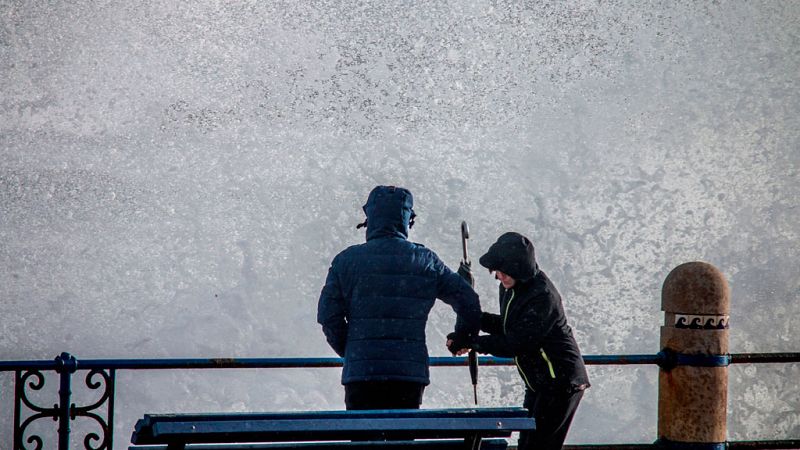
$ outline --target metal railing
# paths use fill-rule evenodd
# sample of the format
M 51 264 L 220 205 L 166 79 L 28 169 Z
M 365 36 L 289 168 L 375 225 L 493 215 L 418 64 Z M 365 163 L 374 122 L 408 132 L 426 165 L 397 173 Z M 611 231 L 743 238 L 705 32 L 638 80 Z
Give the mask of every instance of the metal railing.
M 66 352 L 49 361 L 0 361 L 0 372 L 15 372 L 14 405 L 13 450 L 42 450 L 45 441 L 41 436 L 31 433 L 25 438 L 30 425 L 42 419 L 49 418 L 57 422 L 58 450 L 70 450 L 70 422 L 78 417 L 90 418 L 98 423 L 102 431 L 102 435 L 90 432 L 83 436 L 84 448 L 88 450 L 111 450 L 113 442 L 113 426 L 116 370 L 234 369 L 319 368 L 342 367 L 342 358 L 193 358 L 171 359 L 95 359 L 79 360 Z M 671 356 L 663 352 L 657 354 L 617 355 L 587 355 L 583 357 L 587 365 L 615 365 L 654 364 L 664 368 L 671 367 Z M 800 353 L 745 353 L 727 355 L 727 364 L 784 363 L 800 363 Z M 47 380 L 42 371 L 52 371 L 57 373 L 59 379 L 58 402 L 51 407 L 36 404 L 28 396 L 29 391 L 42 391 Z M 72 402 L 72 378 L 77 371 L 86 371 L 85 384 L 89 390 L 99 391 L 99 399 L 89 404 L 80 406 Z M 775 448 L 800 448 L 800 439 L 792 440 L 750 441 L 726 442 L 726 448 L 732 449 Z M 563 447 L 568 450 L 585 449 L 599 450 L 661 448 L 657 442 L 652 444 L 570 445 Z M 465 366 L 466 360 L 462 357 L 431 357 L 431 366 L 446 367 Z M 486 366 L 508 366 L 514 364 L 512 358 L 480 357 L 479 364 Z

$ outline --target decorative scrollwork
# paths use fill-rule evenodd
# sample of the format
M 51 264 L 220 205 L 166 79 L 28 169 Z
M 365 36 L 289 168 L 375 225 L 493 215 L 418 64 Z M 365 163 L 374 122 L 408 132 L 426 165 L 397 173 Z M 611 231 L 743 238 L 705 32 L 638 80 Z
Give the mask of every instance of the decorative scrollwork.
M 24 450 L 28 450 L 22 443 L 22 439 L 28 426 L 33 422 L 40 418 L 51 417 L 55 420 L 57 416 L 54 414 L 47 414 L 37 413 L 27 418 L 22 424 L 19 429 L 17 448 Z M 27 438 L 27 442 L 31 444 L 35 444 L 34 448 L 29 450 L 41 450 L 43 446 L 43 441 L 42 437 L 34 434 Z
M 84 448 L 88 450 L 98 450 L 103 448 L 107 448 L 106 438 L 107 434 L 104 433 L 103 441 L 99 447 L 92 447 L 91 441 L 95 440 L 100 440 L 100 436 L 95 433 L 90 433 L 85 436 L 84 441 Z
M 71 414 L 72 419 L 89 411 L 96 409 L 105 403 L 109 399 L 112 394 L 113 383 L 109 374 L 102 370 L 98 369 L 93 369 L 86 374 L 85 383 L 88 388 L 95 390 L 105 385 L 105 389 L 99 399 L 90 405 L 79 407 L 73 407 Z M 96 375 L 100 375 L 102 378 L 102 382 L 92 380 Z
M 91 419 L 90 423 L 99 425 L 100 431 L 86 431 L 83 440 L 85 450 L 111 450 L 113 428 L 109 425 L 113 420 L 114 386 L 115 370 L 92 369 L 85 375 L 85 385 L 90 390 L 100 390 L 99 398 L 86 406 L 78 406 L 70 402 L 71 374 L 78 370 L 78 362 L 68 353 L 56 358 L 57 365 L 55 369 L 61 379 L 61 387 L 59 391 L 59 400 L 63 405 L 56 404 L 51 408 L 38 405 L 28 397 L 30 392 L 43 390 L 48 378 L 37 369 L 16 372 L 14 439 L 14 450 L 43 450 L 45 438 L 34 434 L 26 437 L 30 425 L 39 419 L 50 418 L 54 421 L 72 421 L 79 417 Z M 69 436 L 69 427 L 58 426 L 60 446 Z M 105 408 L 105 418 L 96 412 Z M 24 405 L 26 413 L 22 414 Z
M 84 439 L 84 448 L 87 450 L 93 450 L 110 449 L 110 439 L 109 428 L 104 419 L 96 414 L 90 413 L 86 413 L 81 416 L 93 419 L 98 424 L 99 424 L 102 430 L 102 440 L 99 434 L 93 432 L 87 433 Z M 92 445 L 92 441 L 100 441 L 99 445 L 96 447 Z
M 38 419 L 47 418 L 51 418 L 56 421 L 58 417 L 58 408 L 56 404 L 51 408 L 49 408 L 34 404 L 28 397 L 28 388 L 32 391 L 41 391 L 44 387 L 46 382 L 46 378 L 39 370 L 33 369 L 23 373 L 17 372 L 17 376 L 15 394 L 15 407 L 18 415 L 21 409 L 21 404 L 35 413 L 26 418 L 22 423 L 15 427 L 15 449 L 22 450 L 42 450 L 44 441 L 42 437 L 34 434 L 25 439 L 24 437 L 29 425 Z M 35 446 L 29 449 L 23 442 L 26 442 Z M 19 423 L 20 417 L 16 417 L 15 424 Z
M 28 398 L 26 388 L 29 388 L 33 391 L 38 391 L 42 390 L 45 384 L 45 377 L 39 370 L 30 370 L 21 375 L 19 382 L 18 380 L 20 388 L 18 392 L 20 401 L 28 408 L 33 411 L 41 413 L 53 413 L 47 415 L 50 416 L 56 414 L 56 408 L 46 408 L 35 404 Z M 32 377 L 35 379 L 29 381 L 27 380 Z
M 43 446 L 43 442 L 42 438 L 36 435 L 32 435 L 27 439 L 28 443 L 35 443 L 35 447 L 31 450 L 41 450 Z M 21 444 L 19 448 L 24 448 Z
M 719 329 L 725 329 L 729 328 L 729 315 L 699 315 L 675 314 L 675 328 L 692 329 L 704 329 L 708 330 Z
M 114 371 L 107 372 L 100 369 L 93 369 L 86 374 L 85 383 L 88 388 L 94 390 L 104 387 L 102 394 L 98 400 L 91 404 L 86 406 L 79 406 L 71 405 L 70 414 L 72 421 L 77 417 L 86 417 L 94 420 L 100 427 L 102 431 L 102 439 L 96 432 L 88 433 L 84 438 L 84 448 L 87 450 L 97 450 L 110 449 L 111 443 L 111 431 L 107 421 L 102 417 L 92 412 L 107 403 L 109 418 L 113 413 L 112 404 L 111 400 L 113 395 L 114 387 Z M 98 447 L 92 446 L 92 441 L 100 441 Z M 100 379 L 96 380 L 99 375 Z

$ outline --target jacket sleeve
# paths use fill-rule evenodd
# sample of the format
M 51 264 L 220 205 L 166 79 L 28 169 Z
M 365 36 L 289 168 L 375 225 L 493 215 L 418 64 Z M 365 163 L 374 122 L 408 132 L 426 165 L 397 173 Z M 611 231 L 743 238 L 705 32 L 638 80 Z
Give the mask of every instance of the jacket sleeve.
M 321 292 L 318 304 L 317 322 L 321 324 L 328 343 L 339 356 L 344 357 L 348 331 L 347 314 L 347 309 L 337 274 L 335 269 L 336 265 L 336 258 L 329 269 L 325 284 Z
M 434 269 L 437 274 L 437 297 L 453 308 L 457 316 L 455 327 L 455 332 L 466 335 L 473 336 L 478 335 L 480 328 L 481 308 L 478 295 L 468 283 L 459 275 L 448 268 L 437 256 L 433 254 L 434 260 Z
M 482 312 L 481 317 L 481 331 L 492 334 L 497 334 L 502 333 L 502 318 L 500 315 L 486 312 Z
M 533 298 L 523 310 L 515 312 L 515 317 L 507 318 L 505 334 L 499 333 L 480 336 L 476 338 L 473 348 L 480 353 L 487 353 L 501 357 L 510 357 L 538 351 L 544 338 L 555 325 L 558 318 L 557 310 L 551 299 Z

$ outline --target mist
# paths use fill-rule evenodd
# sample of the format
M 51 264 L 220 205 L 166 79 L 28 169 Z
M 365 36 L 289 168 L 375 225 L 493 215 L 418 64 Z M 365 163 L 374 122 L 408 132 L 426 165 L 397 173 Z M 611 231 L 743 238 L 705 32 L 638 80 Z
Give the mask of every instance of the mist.
M 65 350 L 79 358 L 245 357 L 335 357 L 315 320 L 317 299 L 331 260 L 342 248 L 364 241 L 362 205 L 375 184 L 404 186 L 414 194 L 417 219 L 409 239 L 431 248 L 453 269 L 461 258 L 460 222 L 469 222 L 471 251 L 476 258 L 504 231 L 517 231 L 533 239 L 540 265 L 562 293 L 568 317 L 584 355 L 658 353 L 661 283 L 672 268 L 687 261 L 705 260 L 722 270 L 731 285 L 731 353 L 799 351 L 800 338 L 794 329 L 800 291 L 800 180 L 800 3 L 791 1 L 568 2 L 490 1 L 343 1 L 57 2 L 0 0 L 0 360 L 50 360 Z M 125 449 L 134 423 L 143 413 L 344 409 L 339 369 L 118 372 L 114 449 Z M 588 367 L 593 387 L 584 395 L 567 443 L 652 442 L 656 437 L 657 366 Z M 795 365 L 730 367 L 729 439 L 780 439 L 800 436 L 800 369 Z M 473 396 L 465 368 L 434 368 L 422 407 L 469 407 Z M 521 406 L 523 390 L 513 367 L 481 368 L 480 406 Z M 427 333 L 431 356 L 447 356 L 444 339 L 456 320 L 452 311 L 440 302 L 431 313 Z M 0 382 L 0 448 L 10 448 L 14 377 L 5 373 Z M 486 271 L 475 271 L 483 310 L 498 311 L 496 283 Z

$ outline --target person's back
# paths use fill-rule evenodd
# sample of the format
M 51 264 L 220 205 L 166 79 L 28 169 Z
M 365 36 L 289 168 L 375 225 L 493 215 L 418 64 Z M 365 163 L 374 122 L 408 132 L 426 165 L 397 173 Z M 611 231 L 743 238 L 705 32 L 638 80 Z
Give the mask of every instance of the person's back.
M 439 298 L 451 305 L 457 314 L 456 330 L 469 334 L 478 333 L 480 309 L 477 295 L 461 277 L 447 268 L 433 251 L 407 240 L 408 229 L 413 222 L 413 199 L 410 192 L 401 188 L 379 186 L 371 192 L 364 210 L 367 215 L 367 242 L 347 248 L 334 258 L 319 300 L 318 319 L 332 348 L 345 359 L 341 382 L 345 385 L 347 409 L 418 407 L 423 389 L 429 382 L 428 357 L 425 335 L 426 320 L 435 300 Z M 414 394 L 396 396 L 389 393 L 389 389 L 402 393 L 405 388 Z

